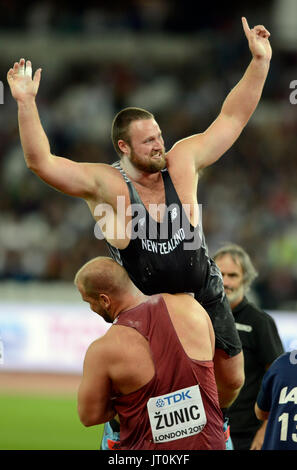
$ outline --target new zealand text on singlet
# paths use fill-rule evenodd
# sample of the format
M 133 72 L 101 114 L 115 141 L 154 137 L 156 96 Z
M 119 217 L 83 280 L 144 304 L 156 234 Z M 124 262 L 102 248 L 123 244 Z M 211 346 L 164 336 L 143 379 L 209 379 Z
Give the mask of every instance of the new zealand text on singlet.
M 202 213 L 201 204 L 195 204 L 194 212 L 199 215 L 199 219 L 198 230 L 194 230 L 189 221 L 190 208 L 190 204 L 182 204 L 182 211 L 177 203 L 173 203 L 168 206 L 165 204 L 149 204 L 149 212 L 146 211 L 145 207 L 141 204 L 136 203 L 130 204 L 125 208 L 125 196 L 117 196 L 117 219 L 115 224 L 115 212 L 112 206 L 108 204 L 101 204 L 97 205 L 94 211 L 94 216 L 99 219 L 95 225 L 94 231 L 95 237 L 101 240 L 105 238 L 122 240 L 128 237 L 133 240 L 138 239 L 142 239 L 142 249 L 160 254 L 166 254 L 172 251 L 185 239 L 188 243 L 184 243 L 184 249 L 199 249 L 201 244 L 201 215 Z M 148 214 L 162 214 L 162 223 L 158 222 Z M 131 219 L 127 224 L 123 223 L 126 217 L 131 217 Z M 151 241 L 160 239 L 165 241 L 163 243 L 153 242 Z

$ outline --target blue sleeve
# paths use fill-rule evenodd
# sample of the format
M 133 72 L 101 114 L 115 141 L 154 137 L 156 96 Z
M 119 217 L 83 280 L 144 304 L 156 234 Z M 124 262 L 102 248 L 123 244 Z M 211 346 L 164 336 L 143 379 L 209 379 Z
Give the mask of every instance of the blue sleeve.
M 264 411 L 269 412 L 271 407 L 272 395 L 272 386 L 273 376 L 272 365 L 267 371 L 264 376 L 262 382 L 257 398 L 257 404 L 260 409 Z

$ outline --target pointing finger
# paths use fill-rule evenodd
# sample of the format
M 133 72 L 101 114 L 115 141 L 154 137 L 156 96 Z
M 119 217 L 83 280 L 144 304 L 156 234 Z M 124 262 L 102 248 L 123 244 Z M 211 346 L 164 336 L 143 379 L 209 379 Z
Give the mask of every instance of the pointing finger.
M 246 37 L 248 37 L 250 32 L 250 29 L 246 18 L 244 17 L 242 17 L 242 23 L 243 27 Z

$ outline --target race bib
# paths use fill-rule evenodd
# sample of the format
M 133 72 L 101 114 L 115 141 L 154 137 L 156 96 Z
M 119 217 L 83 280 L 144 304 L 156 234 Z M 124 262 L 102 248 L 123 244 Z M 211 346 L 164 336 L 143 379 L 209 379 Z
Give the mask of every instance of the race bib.
M 172 393 L 156 397 L 153 397 L 148 400 L 147 406 L 154 443 L 167 442 L 191 436 L 200 433 L 203 429 L 207 421 L 200 391 L 199 384 L 176 391 Z

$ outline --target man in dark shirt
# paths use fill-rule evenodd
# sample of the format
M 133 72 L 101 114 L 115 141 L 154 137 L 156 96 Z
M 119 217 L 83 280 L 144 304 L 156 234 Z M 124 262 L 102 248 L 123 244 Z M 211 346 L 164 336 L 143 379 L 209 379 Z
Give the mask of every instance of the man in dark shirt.
M 274 320 L 266 313 L 248 301 L 245 295 L 257 274 L 247 253 L 239 246 L 230 244 L 223 247 L 216 252 L 213 257 L 222 273 L 225 291 L 231 306 L 238 332 L 242 343 L 245 367 L 245 382 L 237 399 L 228 410 L 227 414 L 230 421 L 231 436 L 235 450 L 259 450 L 262 446 L 267 422 L 265 419 L 262 424 L 257 418 L 254 411 L 254 406 L 264 374 L 272 362 L 283 353 L 283 348 Z

